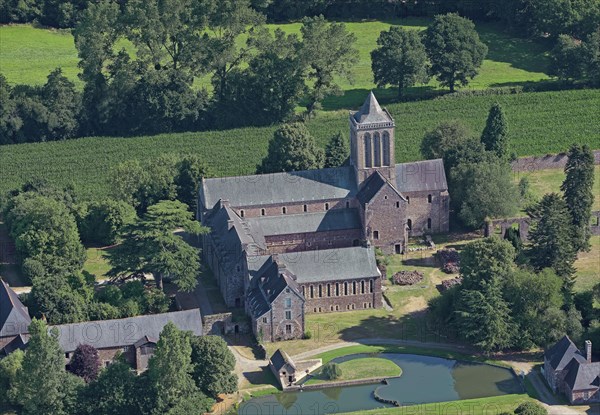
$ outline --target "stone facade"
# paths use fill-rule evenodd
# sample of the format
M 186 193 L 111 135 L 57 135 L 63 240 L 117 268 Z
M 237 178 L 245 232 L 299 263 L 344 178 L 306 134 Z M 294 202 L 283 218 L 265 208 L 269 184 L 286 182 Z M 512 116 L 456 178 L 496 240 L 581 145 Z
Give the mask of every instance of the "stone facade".
M 442 159 L 395 165 L 395 122 L 387 110 L 381 108 L 371 92 L 359 111 L 350 114 L 350 167 L 203 180 L 200 187 L 198 219 L 212 231 L 203 239 L 203 257 L 213 271 L 228 307 L 244 307 L 251 318 L 253 333 L 267 340 L 298 338 L 304 334 L 304 313 L 345 311 L 382 307 L 381 274 L 376 268 L 371 246 L 382 249 L 386 254 L 404 254 L 410 236 L 447 232 L 449 228 L 449 196 Z M 365 260 L 374 269 L 364 269 L 362 275 L 349 268 L 343 272 L 327 271 L 328 265 L 323 263 L 323 275 L 304 272 L 290 263 L 290 279 L 284 285 L 289 289 L 299 291 L 302 302 L 294 300 L 290 311 L 267 291 L 267 286 L 278 286 L 276 280 L 283 277 L 283 269 L 270 269 L 266 282 L 255 282 L 265 275 L 265 257 L 312 251 L 329 251 L 342 255 L 358 248 L 363 247 Z M 366 286 L 366 291 L 349 294 L 334 294 L 358 283 Z M 313 263 L 305 263 L 313 271 Z M 293 318 L 284 318 L 289 311 Z M 320 289 L 321 297 L 315 292 Z

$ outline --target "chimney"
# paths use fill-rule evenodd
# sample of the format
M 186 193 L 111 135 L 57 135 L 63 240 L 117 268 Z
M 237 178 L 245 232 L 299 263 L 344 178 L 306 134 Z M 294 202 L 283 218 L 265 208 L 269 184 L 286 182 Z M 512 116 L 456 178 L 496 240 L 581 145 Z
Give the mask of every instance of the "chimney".
M 592 361 L 592 343 L 590 340 L 586 340 L 585 343 L 585 356 L 588 363 L 591 363 Z

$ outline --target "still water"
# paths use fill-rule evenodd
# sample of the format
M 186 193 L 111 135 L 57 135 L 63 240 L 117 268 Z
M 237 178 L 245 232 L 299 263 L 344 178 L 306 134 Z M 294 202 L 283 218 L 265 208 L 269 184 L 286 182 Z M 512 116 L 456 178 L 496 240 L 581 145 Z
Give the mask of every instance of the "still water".
M 374 400 L 373 394 L 376 389 L 379 396 L 386 399 L 395 400 L 404 405 L 411 405 L 495 396 L 523 392 L 519 381 L 510 370 L 483 364 L 464 362 L 434 357 L 405 354 L 391 354 L 383 353 L 376 356 L 391 360 L 401 367 L 402 375 L 398 378 L 389 379 L 389 385 L 377 384 L 361 385 L 336 388 L 326 388 L 301 392 L 289 392 L 252 399 L 241 406 L 238 413 L 242 415 L 314 415 L 365 410 L 390 406 Z M 337 363 L 374 355 L 356 354 L 332 360 Z

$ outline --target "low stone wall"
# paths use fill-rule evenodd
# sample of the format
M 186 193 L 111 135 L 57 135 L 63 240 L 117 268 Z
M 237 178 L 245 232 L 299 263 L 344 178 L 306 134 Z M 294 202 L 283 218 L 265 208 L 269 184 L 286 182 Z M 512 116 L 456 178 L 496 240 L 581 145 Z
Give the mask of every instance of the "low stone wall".
M 550 154 L 543 156 L 536 156 L 520 157 L 512 163 L 512 170 L 516 172 L 524 172 L 548 169 L 553 169 L 564 168 L 568 158 L 566 153 L 561 153 L 557 154 Z M 593 152 L 595 160 L 595 164 L 600 164 L 600 150 L 594 150 Z
M 321 383 L 317 384 L 305 385 L 297 385 L 286 388 L 286 391 L 301 390 L 310 390 L 327 388 L 340 387 L 359 385 L 368 384 L 375 384 L 379 383 L 386 382 L 389 377 L 381 377 L 377 378 L 372 378 L 352 380 L 332 382 Z
M 248 333 L 251 331 L 247 321 L 234 321 L 232 313 L 228 312 L 229 313 L 211 314 L 202 316 L 204 334 L 220 335 L 227 334 L 237 334 Z

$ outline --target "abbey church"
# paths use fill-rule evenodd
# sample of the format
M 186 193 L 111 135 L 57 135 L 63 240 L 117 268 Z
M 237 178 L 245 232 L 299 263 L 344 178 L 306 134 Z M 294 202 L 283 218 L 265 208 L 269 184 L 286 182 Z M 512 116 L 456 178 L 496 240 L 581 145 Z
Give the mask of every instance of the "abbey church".
M 347 167 L 236 177 L 204 179 L 200 187 L 198 219 L 212 231 L 203 238 L 203 257 L 213 272 L 228 306 L 245 309 L 251 320 L 254 334 L 267 342 L 303 337 L 305 331 L 304 322 L 306 313 L 341 312 L 382 306 L 381 274 L 376 265 L 374 248 L 378 247 L 387 254 L 401 254 L 407 249 L 408 237 L 449 231 L 449 197 L 442 159 L 395 164 L 395 123 L 389 112 L 379 105 L 374 95 L 370 93 L 360 110 L 349 115 L 351 156 Z

